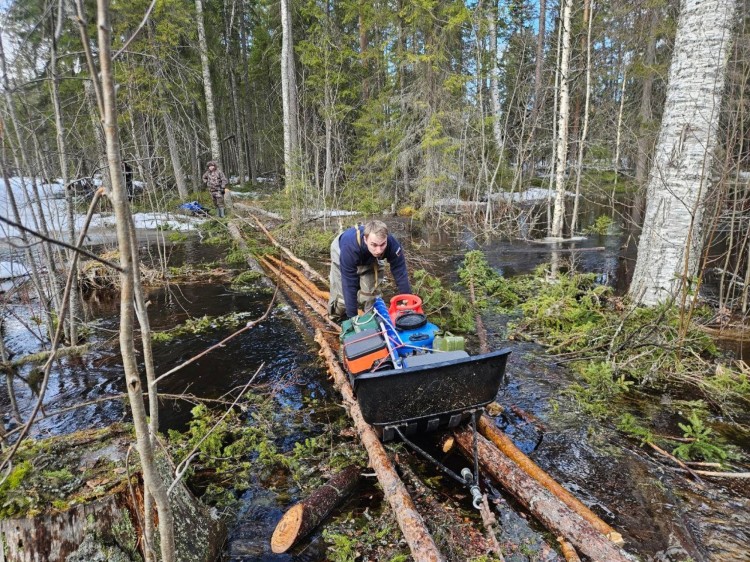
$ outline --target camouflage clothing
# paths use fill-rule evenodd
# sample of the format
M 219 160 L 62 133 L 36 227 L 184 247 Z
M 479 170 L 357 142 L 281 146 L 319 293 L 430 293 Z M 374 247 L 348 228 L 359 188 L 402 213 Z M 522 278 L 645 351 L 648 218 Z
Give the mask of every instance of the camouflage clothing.
M 224 204 L 224 191 L 228 181 L 224 173 L 218 169 L 216 162 L 211 161 L 206 165 L 209 167 L 214 166 L 213 170 L 207 170 L 202 177 L 203 183 L 207 185 L 213 199 L 215 205 L 220 212 L 220 216 L 223 216 Z

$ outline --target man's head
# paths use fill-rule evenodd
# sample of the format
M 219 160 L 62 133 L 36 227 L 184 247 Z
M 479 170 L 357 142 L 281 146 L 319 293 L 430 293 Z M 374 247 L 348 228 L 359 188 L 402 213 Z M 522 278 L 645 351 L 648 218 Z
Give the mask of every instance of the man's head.
M 209 161 L 211 162 L 208 162 L 207 166 L 209 170 L 215 170 L 217 166 L 215 165 L 217 164 L 213 161 Z
M 364 235 L 364 239 L 368 249 L 374 257 L 380 259 L 385 253 L 387 245 L 388 228 L 387 228 L 386 224 L 378 220 L 371 220 L 365 224 Z

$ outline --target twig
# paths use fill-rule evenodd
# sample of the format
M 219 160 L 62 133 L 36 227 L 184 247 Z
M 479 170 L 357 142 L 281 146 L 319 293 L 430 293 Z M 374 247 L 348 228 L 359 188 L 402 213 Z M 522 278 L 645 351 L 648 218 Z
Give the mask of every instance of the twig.
M 141 31 L 148 19 L 156 3 L 156 0 L 152 0 L 152 1 L 139 25 L 130 37 L 126 41 L 122 47 L 111 57 L 113 61 L 124 51 Z
M 200 446 L 222 422 L 237 403 L 244 395 L 246 390 L 252 383 L 263 368 L 265 363 L 262 363 L 244 387 L 235 400 L 208 432 L 197 442 L 186 458 L 175 467 L 175 479 L 167 491 L 167 495 L 170 495 L 173 489 L 180 481 L 182 477 L 188 469 L 192 460 L 201 453 L 197 450 Z
M 267 318 L 271 311 L 278 292 L 278 285 L 265 313 L 258 319 L 247 323 L 244 327 L 231 334 L 221 341 L 208 348 L 202 352 L 156 378 L 150 385 L 155 385 L 160 381 L 170 375 L 178 371 L 214 350 L 224 346 L 224 344 L 242 333 L 252 328 Z
M 720 472 L 700 470 L 688 470 L 687 472 L 698 474 L 704 476 L 726 478 L 732 478 L 745 479 L 750 478 L 750 472 Z M 676 468 L 672 469 L 679 472 L 685 471 L 684 469 Z
M 60 246 L 86 256 L 103 264 L 114 269 L 119 272 L 123 272 L 123 268 L 111 262 L 100 257 L 93 253 L 78 246 L 75 246 L 62 241 L 51 238 L 26 227 L 7 218 L 0 215 L 0 221 L 41 239 L 42 240 L 52 244 Z
M 682 461 L 666 451 L 662 449 L 653 443 L 647 442 L 648 445 L 658 453 L 667 458 L 671 460 L 692 476 L 693 476 L 698 483 L 701 484 L 703 483 L 698 474 L 701 471 L 694 471 Z

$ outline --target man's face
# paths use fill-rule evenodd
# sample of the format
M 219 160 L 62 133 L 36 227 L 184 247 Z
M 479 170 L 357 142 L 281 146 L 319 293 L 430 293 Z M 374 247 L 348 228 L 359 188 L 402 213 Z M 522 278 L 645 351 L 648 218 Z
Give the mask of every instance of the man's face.
M 373 234 L 365 235 L 365 241 L 368 249 L 372 255 L 376 258 L 380 259 L 384 255 L 387 245 L 387 237 L 379 237 Z
M 210 165 L 209 168 L 210 171 L 214 171 L 215 170 L 215 166 L 214 165 Z

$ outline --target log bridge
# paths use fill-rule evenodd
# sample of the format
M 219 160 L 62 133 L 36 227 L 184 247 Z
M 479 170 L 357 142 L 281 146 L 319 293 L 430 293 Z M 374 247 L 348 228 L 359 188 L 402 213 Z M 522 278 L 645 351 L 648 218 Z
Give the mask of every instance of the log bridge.
M 258 261 L 248 258 L 249 265 L 256 268 L 258 262 L 266 274 L 277 282 L 284 293 L 315 331 L 315 340 L 320 346 L 320 355 L 324 358 L 336 389 L 341 393 L 345 407 L 368 454 L 370 465 L 374 471 L 415 561 L 433 562 L 445 560 L 383 446 L 372 427 L 363 418 L 350 384 L 338 360 L 340 326 L 329 320 L 326 313 L 328 294 L 310 279 L 320 282 L 321 276 L 305 262 L 293 257 L 292 252 L 278 243 L 256 218 L 252 217 L 275 246 L 295 263 L 296 267 L 272 255 L 261 256 Z M 563 551 L 576 551 L 591 560 L 605 562 L 627 562 L 628 558 L 620 547 L 623 542 L 622 536 L 579 501 L 514 446 L 511 440 L 499 429 L 491 418 L 485 414 L 478 422 L 478 458 L 481 469 L 501 485 L 543 525 L 564 543 Z M 460 452 L 473 460 L 473 437 L 471 429 L 464 427 L 454 431 L 452 438 L 447 440 L 446 451 L 455 443 Z M 247 247 L 238 228 L 229 227 L 230 232 L 240 247 Z M 310 524 L 294 524 L 296 539 L 303 538 L 299 528 L 309 531 Z M 302 509 L 295 506 L 292 510 L 296 522 Z M 295 540 L 284 537 L 285 548 L 289 548 Z

